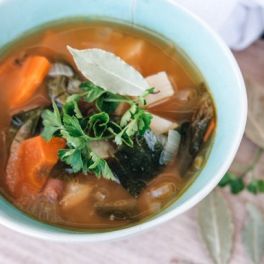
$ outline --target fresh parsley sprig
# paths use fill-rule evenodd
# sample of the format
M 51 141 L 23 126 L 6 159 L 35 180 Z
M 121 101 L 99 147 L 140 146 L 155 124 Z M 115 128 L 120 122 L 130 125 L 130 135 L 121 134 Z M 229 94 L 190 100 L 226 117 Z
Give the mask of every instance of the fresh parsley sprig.
M 149 129 L 152 117 L 152 115 L 148 112 L 142 109 L 135 103 L 133 103 L 129 109 L 125 112 L 120 121 L 120 124 L 121 130 L 119 133 L 115 134 L 115 141 L 117 145 L 121 145 L 123 143 L 127 144 L 127 145 L 132 147 L 133 146 L 133 142 L 132 138 L 137 134 L 142 135 Z
M 264 180 L 262 179 L 255 179 L 253 173 L 254 175 L 254 171 L 255 167 L 259 161 L 263 152 L 263 150 L 262 149 L 258 149 L 256 153 L 255 157 L 253 161 L 241 175 L 237 175 L 231 172 L 227 172 L 222 179 L 218 185 L 220 186 L 218 187 L 224 187 L 229 186 L 232 193 L 234 194 L 238 194 L 244 190 L 245 189 L 250 192 L 254 194 L 264 193 Z M 251 174 L 251 178 L 246 181 L 245 179 L 250 172 Z
M 125 144 L 132 147 L 134 136 L 138 135 L 142 135 L 149 129 L 152 117 L 144 108 L 146 104 L 146 96 L 154 92 L 153 88 L 148 89 L 143 95 L 134 99 L 124 96 L 113 94 L 97 86 L 90 82 L 84 82 L 80 87 L 83 92 L 79 94 L 75 94 L 68 97 L 65 103 L 60 110 L 54 101 L 52 104 L 53 111 L 47 109 L 43 112 L 42 116 L 44 128 L 41 134 L 44 139 L 49 140 L 54 136 L 63 137 L 67 143 L 67 148 L 60 150 L 58 154 L 61 161 L 72 167 L 74 173 L 80 172 L 85 173 L 92 173 L 99 177 L 114 180 L 115 178 L 106 161 L 94 153 L 90 147 L 91 141 L 112 140 L 118 145 Z M 129 108 L 120 119 L 113 118 L 113 114 L 120 103 L 126 103 L 131 106 Z M 96 111 L 86 116 L 82 112 L 78 106 L 81 100 L 95 107 Z
M 89 136 L 83 129 L 81 125 L 79 120 L 76 115 L 70 116 L 65 109 L 61 112 L 53 101 L 53 112 L 49 110 L 45 110 L 42 115 L 44 129 L 41 134 L 44 139 L 49 140 L 54 136 L 58 136 L 64 138 L 67 143 L 67 148 L 59 150 L 58 157 L 59 155 L 60 160 L 71 166 L 74 173 L 81 172 L 86 173 L 94 173 L 98 177 L 102 177 L 108 179 L 114 180 L 115 178 L 113 174 L 106 161 L 97 156 L 89 147 L 89 142 L 97 140 L 102 138 L 96 136 L 94 137 Z M 93 130 L 95 131 L 95 127 Z

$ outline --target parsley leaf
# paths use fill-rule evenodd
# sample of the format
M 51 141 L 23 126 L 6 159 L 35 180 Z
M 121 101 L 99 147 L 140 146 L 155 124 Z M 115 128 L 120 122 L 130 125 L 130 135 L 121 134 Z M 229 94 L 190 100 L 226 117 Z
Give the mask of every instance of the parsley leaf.
M 83 162 L 81 153 L 81 149 L 75 148 L 71 148 L 69 149 L 61 149 L 58 154 L 61 161 L 65 162 L 68 165 L 70 165 L 74 173 L 76 173 L 82 170 L 83 166 Z
M 102 177 L 109 180 L 115 180 L 115 178 L 111 170 L 106 161 L 102 159 L 93 152 L 91 152 L 90 155 L 91 155 L 91 159 L 93 163 L 89 166 L 89 170 L 94 173 L 98 178 Z
M 245 186 L 243 179 L 241 177 L 237 177 L 235 174 L 228 172 L 227 172 L 222 179 L 218 185 L 221 187 L 224 187 L 229 185 L 232 193 L 235 194 L 237 194 L 244 190 Z
M 147 96 L 151 94 L 155 94 L 156 92 L 154 87 L 151 88 L 147 89 L 146 89 L 142 96 L 139 96 L 138 99 L 139 105 L 144 106 L 147 104 L 146 99 Z
M 112 113 L 116 110 L 120 102 L 118 101 L 116 101 L 118 97 L 117 95 L 112 94 L 108 92 L 107 92 L 103 94 L 96 100 L 95 104 L 98 110 L 103 112 Z
M 86 135 L 82 128 L 78 119 L 74 116 L 72 116 L 72 117 L 66 114 L 63 115 L 63 120 L 64 128 L 69 134 L 69 135 L 73 137 L 77 137 L 86 136 Z
M 131 107 L 124 113 L 121 119 L 120 124 L 121 127 L 125 127 L 133 117 L 137 111 L 138 109 L 137 105 L 134 102 Z
M 152 115 L 139 106 L 146 104 L 145 97 L 149 94 L 154 92 L 153 88 L 149 89 L 140 97 L 134 100 L 128 97 L 110 93 L 88 81 L 80 85 L 83 93 L 75 94 L 68 97 L 61 111 L 53 101 L 53 112 L 49 110 L 45 110 L 42 116 L 43 120 L 44 128 L 42 135 L 45 139 L 49 140 L 54 136 L 59 136 L 65 139 L 67 143 L 67 148 L 60 150 L 58 154 L 61 161 L 72 167 L 74 173 L 80 172 L 85 173 L 93 173 L 98 177 L 114 180 L 115 178 L 106 161 L 102 159 L 89 148 L 90 142 L 105 139 L 113 139 L 117 145 L 125 144 L 132 148 L 135 135 L 143 135 L 149 128 Z M 80 100 L 94 104 L 99 112 L 85 117 L 78 107 Z M 111 115 L 116 109 L 119 104 L 124 102 L 130 104 L 130 108 L 124 114 L 121 118 Z
M 253 180 L 247 187 L 247 190 L 252 193 L 254 194 L 263 193 L 264 193 L 264 180 L 256 179 L 257 180 Z
M 237 194 L 244 190 L 245 186 L 244 182 L 242 178 L 237 178 L 233 180 L 232 180 L 230 184 L 230 188 L 232 193 L 235 194 Z
M 233 174 L 229 172 L 227 172 L 221 180 L 218 185 L 221 187 L 224 187 L 230 184 L 232 180 L 236 179 L 236 176 Z
M 148 112 L 141 110 L 138 118 L 138 127 L 139 133 L 140 135 L 144 135 L 144 134 L 150 127 L 151 122 L 152 118 L 152 115 Z
M 76 117 L 80 119 L 84 117 L 83 116 L 79 108 L 78 103 L 80 99 L 80 96 L 78 95 L 73 95 L 69 97 L 68 97 L 66 102 L 63 107 L 63 112 L 71 116 L 75 115 Z
M 152 115 L 143 109 L 138 106 L 138 104 L 134 103 L 133 103 L 130 108 L 126 111 L 122 117 L 120 122 L 120 126 L 122 129 L 115 137 L 115 141 L 117 145 L 121 145 L 123 143 L 131 147 L 133 146 L 133 142 L 132 137 L 136 135 L 137 133 L 140 135 L 144 135 L 145 131 L 146 131 L 150 128 L 151 118 L 152 120 Z
M 106 91 L 100 87 L 96 85 L 89 81 L 88 81 L 81 84 L 80 87 L 85 93 L 83 97 L 84 100 L 91 103 L 93 102 L 105 93 L 106 93 Z
M 108 114 L 104 112 L 103 112 L 92 115 L 91 117 L 90 117 L 88 122 L 89 130 L 92 135 L 97 138 L 103 138 L 104 133 L 107 131 L 107 127 L 110 120 L 110 118 Z
M 41 134 L 41 135 L 45 140 L 49 141 L 57 131 L 58 133 L 62 127 L 63 127 L 59 110 L 55 102 L 52 102 L 54 112 L 53 112 L 49 110 L 44 110 L 41 116 L 42 116 L 43 121 L 44 129 Z
M 246 188 L 250 192 L 254 194 L 263 193 L 264 193 L 264 180 L 258 179 L 253 179 L 247 184 L 245 184 L 243 177 L 239 177 L 232 173 L 228 172 L 227 172 L 218 185 L 221 187 L 230 186 L 230 189 L 233 194 L 237 194 L 244 190 Z

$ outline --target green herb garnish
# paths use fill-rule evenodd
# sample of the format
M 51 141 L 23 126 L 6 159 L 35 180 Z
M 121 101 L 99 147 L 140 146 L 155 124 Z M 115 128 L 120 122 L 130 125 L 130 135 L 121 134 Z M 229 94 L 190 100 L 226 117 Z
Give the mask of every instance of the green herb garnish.
M 53 111 L 49 110 L 45 110 L 42 114 L 44 129 L 41 135 L 48 141 L 54 136 L 63 137 L 67 143 L 67 148 L 60 150 L 58 154 L 61 161 L 62 161 L 71 167 L 74 173 L 81 172 L 86 174 L 92 173 L 99 177 L 114 180 L 114 176 L 106 161 L 95 154 L 89 146 L 92 141 L 108 140 L 112 140 L 118 145 L 126 144 L 132 148 L 135 135 L 143 135 L 150 126 L 152 116 L 143 108 L 146 103 L 145 97 L 154 91 L 154 88 L 149 89 L 140 97 L 138 97 L 134 100 L 127 96 L 121 96 L 108 92 L 90 82 L 84 82 L 80 87 L 83 93 L 71 95 L 67 99 L 65 103 L 60 110 L 53 101 Z M 117 120 L 111 117 L 114 111 L 120 103 L 127 103 L 131 107 L 124 113 L 122 117 Z M 95 106 L 95 112 L 85 117 L 79 107 L 79 103 L 81 100 Z
M 60 110 L 54 101 L 52 104 L 53 110 L 45 110 L 42 114 L 44 129 L 41 135 L 44 139 L 49 140 L 54 136 L 65 138 L 68 147 L 60 150 L 58 154 L 61 161 L 71 166 L 73 172 L 93 173 L 98 177 L 102 177 L 114 180 L 114 176 L 106 161 L 95 154 L 90 146 L 93 141 L 111 140 L 118 145 L 126 144 L 127 146 L 132 147 L 136 136 L 142 136 L 150 127 L 152 115 L 143 108 L 146 104 L 146 96 L 150 94 L 154 93 L 154 88 L 147 89 L 148 85 L 143 76 L 137 71 L 118 57 L 111 53 L 98 49 L 78 50 L 67 46 L 68 49 L 72 55 L 77 67 L 84 76 L 91 81 L 83 82 L 76 93 L 69 96 L 60 104 Z M 124 103 L 129 105 L 129 109 L 121 118 L 115 115 L 115 111 L 119 105 Z M 88 109 L 82 109 L 82 105 Z
M 232 173 L 229 172 L 225 174 L 225 175 L 222 179 L 219 184 L 220 187 L 230 186 L 231 191 L 233 194 L 237 194 L 242 191 L 245 187 L 245 185 L 242 179 L 238 177 Z
M 240 175 L 239 176 L 234 174 L 235 173 L 228 172 L 226 173 L 218 185 L 221 187 L 229 186 L 232 193 L 234 194 L 238 194 L 245 189 L 253 194 L 264 193 L 264 180 L 260 179 L 256 179 L 253 177 L 253 173 L 256 165 L 258 163 L 262 153 L 262 150 L 258 150 L 254 159 L 251 165 L 249 165 L 247 169 Z M 245 180 L 246 177 L 250 172 L 252 175 L 249 180 Z

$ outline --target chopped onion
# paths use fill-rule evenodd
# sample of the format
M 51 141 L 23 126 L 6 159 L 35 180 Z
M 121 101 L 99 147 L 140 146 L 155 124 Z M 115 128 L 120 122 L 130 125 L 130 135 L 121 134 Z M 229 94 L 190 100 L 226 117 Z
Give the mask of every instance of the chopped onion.
M 161 165 L 166 164 L 167 164 L 177 155 L 179 148 L 181 137 L 180 133 L 178 131 L 174 130 L 169 130 L 168 134 L 168 138 L 163 151 L 162 151 L 159 162 Z
M 148 146 L 150 150 L 154 151 L 155 150 L 155 146 L 158 142 L 158 140 L 156 136 L 152 131 L 149 130 L 145 132 L 144 137 Z
M 162 135 L 158 135 L 157 137 L 159 142 L 160 142 L 163 147 L 165 147 L 167 140 L 168 137 L 163 134 Z
M 159 183 L 157 186 L 153 186 L 150 191 L 150 194 L 152 198 L 161 199 L 167 199 L 173 196 L 174 192 L 175 194 L 177 190 L 176 185 L 174 182 L 161 182 L 163 183 Z
M 78 79 L 69 79 L 68 85 L 67 88 L 68 93 L 71 94 L 80 93 L 81 91 L 79 87 L 80 87 L 81 81 Z
M 65 64 L 61 63 L 54 63 L 48 74 L 49 76 L 54 77 L 60 76 L 73 77 L 74 75 L 74 73 L 71 67 Z

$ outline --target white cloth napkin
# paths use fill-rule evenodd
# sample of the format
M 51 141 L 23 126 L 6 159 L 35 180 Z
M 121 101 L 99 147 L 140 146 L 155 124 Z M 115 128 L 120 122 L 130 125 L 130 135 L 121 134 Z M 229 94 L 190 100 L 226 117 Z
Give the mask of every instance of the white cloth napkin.
M 236 50 L 244 49 L 261 36 L 264 31 L 264 0 L 174 0 L 176 1 L 192 11 L 203 19 L 208 22 L 208 24 L 218 32 L 229 46 L 230 47 Z

